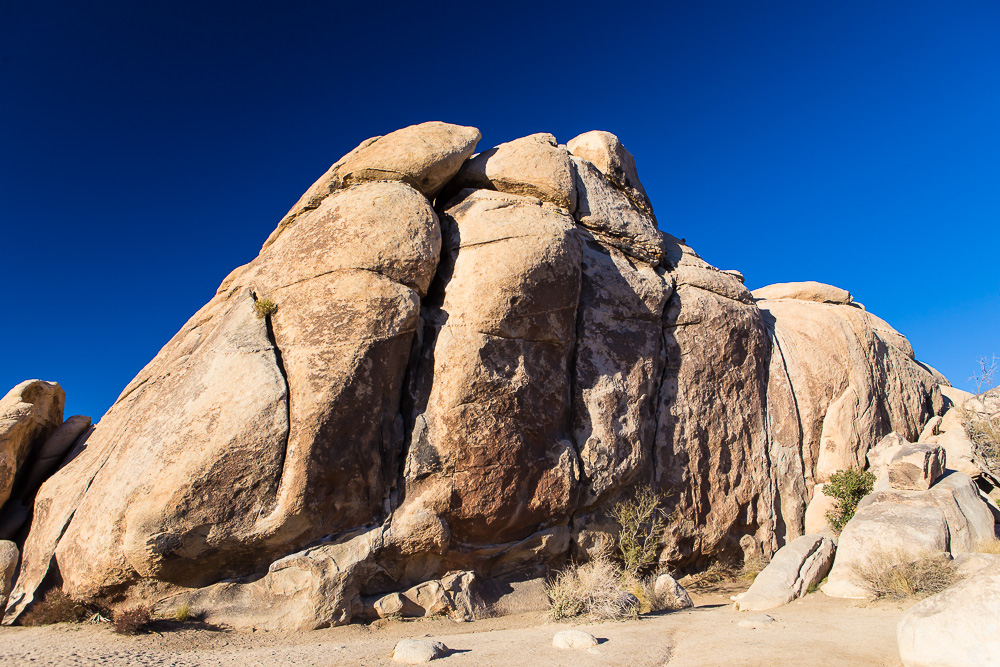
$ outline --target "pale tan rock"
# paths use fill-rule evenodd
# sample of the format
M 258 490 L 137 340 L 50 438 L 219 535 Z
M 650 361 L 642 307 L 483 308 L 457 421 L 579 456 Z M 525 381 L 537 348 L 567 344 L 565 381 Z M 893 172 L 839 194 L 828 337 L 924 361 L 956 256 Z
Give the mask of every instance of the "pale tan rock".
M 385 135 L 368 139 L 331 166 L 329 170 L 313 184 L 285 216 L 264 244 L 265 249 L 304 212 L 317 208 L 331 193 L 351 185 L 372 181 L 401 181 L 412 186 L 431 199 L 458 172 L 466 158 L 472 155 L 481 136 L 477 128 L 467 127 L 433 121 L 410 126 Z
M 940 389 L 941 393 L 950 401 L 952 405 L 959 408 L 963 407 L 967 400 L 974 398 L 974 395 L 970 392 L 953 387 L 947 384 L 941 384 Z
M 399 593 L 392 593 L 381 597 L 374 602 L 374 610 L 379 618 L 388 618 L 394 616 L 404 616 L 408 601 Z
M 803 535 L 784 546 L 775 553 L 770 562 L 756 577 L 748 590 L 736 599 L 736 608 L 741 611 L 763 611 L 781 606 L 804 595 L 810 587 L 820 582 L 830 570 L 834 560 L 835 546 L 831 540 L 820 535 Z
M 830 527 L 829 521 L 827 515 L 837 507 L 837 499 L 826 495 L 823 491 L 825 484 L 817 483 L 814 488 L 813 495 L 806 509 L 804 519 L 804 528 L 805 534 L 819 534 Z
M 437 217 L 424 197 L 403 182 L 376 182 L 339 191 L 302 216 L 240 274 L 233 286 L 199 311 L 125 391 L 90 438 L 85 451 L 40 489 L 32 530 L 25 547 L 26 576 L 18 580 L 20 605 L 26 604 L 48 570 L 53 548 L 68 593 L 91 600 L 145 578 L 198 587 L 225 577 L 245 575 L 321 537 L 367 524 L 382 510 L 387 486 L 395 482 L 402 439 L 398 401 L 419 313 L 420 297 L 434 274 L 441 246 Z M 264 321 L 253 307 L 258 298 L 272 299 L 279 308 Z
M 557 206 L 517 195 L 482 190 L 468 191 L 443 214 L 444 242 L 440 289 L 432 297 L 437 305 L 424 311 L 424 342 L 411 391 L 416 412 L 405 469 L 406 492 L 402 510 L 416 504 L 443 517 L 454 541 L 466 545 L 488 545 L 524 539 L 545 523 L 558 523 L 567 516 L 573 505 L 579 472 L 577 455 L 566 431 L 570 416 L 569 373 L 580 288 L 580 242 L 572 219 Z
M 613 133 L 602 131 L 590 131 L 573 138 L 566 145 L 569 152 L 592 163 L 614 184 L 626 194 L 639 209 L 651 216 L 653 215 L 653 210 L 646 193 L 638 177 L 634 158 L 617 137 Z
M 272 563 L 263 577 L 249 583 L 224 582 L 172 596 L 160 602 L 158 609 L 172 609 L 187 603 L 205 622 L 239 629 L 294 630 L 310 630 L 349 623 L 360 608 L 360 587 L 378 571 L 372 560 L 373 553 L 379 548 L 382 537 L 381 528 L 351 533 L 337 542 L 315 547 L 283 557 Z
M 467 160 L 448 187 L 458 190 L 465 188 L 484 188 L 512 194 L 534 197 L 557 205 L 572 213 L 576 209 L 577 197 L 575 178 L 568 150 L 560 146 L 553 135 L 544 133 L 530 135 L 498 146 Z
M 780 283 L 760 288 L 752 292 L 755 299 L 793 299 L 832 304 L 852 304 L 853 298 L 850 292 L 834 286 L 812 281 Z
M 574 168 L 577 196 L 576 221 L 590 231 L 603 242 L 619 249 L 631 256 L 657 265 L 663 258 L 665 251 L 664 242 L 655 220 L 650 214 L 638 208 L 626 194 L 618 189 L 589 161 L 573 156 L 572 161 Z
M 937 444 L 945 450 L 949 467 L 972 477 L 979 477 L 984 471 L 977 461 L 974 444 L 962 425 L 958 426 L 943 432 L 937 439 Z
M 405 664 L 422 664 L 444 656 L 448 650 L 446 646 L 440 642 L 418 639 L 400 639 L 394 648 L 392 657 L 394 662 Z
M 945 515 L 932 502 L 910 503 L 904 494 L 916 492 L 876 492 L 866 498 L 868 504 L 860 504 L 854 516 L 843 529 L 838 542 L 836 556 L 826 584 L 820 588 L 828 596 L 841 598 L 864 599 L 872 597 L 871 591 L 865 587 L 855 571 L 855 567 L 864 565 L 868 559 L 884 553 L 893 556 L 903 562 L 917 559 L 929 553 L 940 553 L 948 550 L 948 526 Z
M 757 301 L 773 337 L 775 350 L 780 356 L 795 397 L 795 411 L 774 413 L 776 424 L 788 420 L 797 421 L 802 431 L 803 468 L 807 483 L 825 482 L 837 470 L 864 469 L 867 451 L 888 433 L 895 431 L 908 440 L 916 440 L 923 425 L 944 407 L 936 375 L 915 361 L 909 343 L 883 321 L 870 313 L 847 305 L 834 305 L 795 299 L 777 299 Z
M 419 615 L 426 616 L 447 615 L 454 620 L 469 621 L 473 619 L 480 600 L 476 590 L 477 578 L 473 572 L 464 571 L 450 573 L 441 579 L 421 583 L 400 594 L 407 603 L 406 610 L 419 610 Z
M 922 444 L 908 444 L 899 449 L 893 456 L 888 465 L 888 477 L 891 488 L 902 490 L 928 490 L 943 473 L 946 465 L 946 456 L 945 451 L 941 446 Z
M 27 380 L 12 388 L 0 401 L 0 506 L 11 496 L 17 476 L 32 450 L 41 447 L 62 423 L 65 393 L 57 383 L 38 380 Z
M 1000 633 L 997 628 L 1000 617 L 1000 563 L 984 568 L 943 591 L 920 602 L 909 608 L 899 621 L 897 632 L 899 651 L 904 667 L 967 667 L 973 665 L 995 665 L 1000 654 Z
M 835 561 L 827 583 L 821 590 L 834 597 L 861 598 L 870 597 L 853 568 L 878 554 L 886 554 L 902 562 L 941 552 L 959 554 L 973 551 L 976 545 L 993 534 L 993 517 L 985 503 L 980 499 L 976 485 L 969 477 L 957 472 L 950 472 L 927 491 L 878 491 L 867 496 L 859 503 L 855 516 L 846 525 L 839 539 Z
M 0 540 L 0 622 L 4 617 L 4 611 L 7 606 L 8 596 L 11 590 L 11 585 L 13 577 L 16 572 L 20 554 L 15 543 L 7 540 Z
M 693 607 L 694 605 L 688 593 L 671 575 L 665 573 L 658 576 L 654 583 L 654 593 L 657 604 L 655 610 L 666 610 L 675 611 Z
M 593 635 L 581 630 L 571 629 L 557 632 L 553 638 L 552 644 L 555 648 L 571 650 L 578 649 L 588 649 L 599 645 L 597 640 Z
M 927 442 L 936 443 L 937 436 L 941 435 L 941 427 L 943 420 L 943 416 L 935 416 L 927 422 L 923 428 L 917 441 L 919 443 L 923 443 Z

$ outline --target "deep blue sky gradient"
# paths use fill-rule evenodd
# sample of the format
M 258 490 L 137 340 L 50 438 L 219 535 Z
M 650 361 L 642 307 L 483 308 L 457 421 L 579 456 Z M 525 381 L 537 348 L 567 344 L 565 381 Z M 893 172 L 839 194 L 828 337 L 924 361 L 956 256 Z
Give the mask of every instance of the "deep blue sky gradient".
M 63 2 L 0 0 L 0 284 L 5 288 L 0 343 L 0 393 L 25 378 L 57 380 L 68 390 L 67 412 L 101 416 L 126 384 L 216 288 L 229 270 L 252 259 L 281 216 L 332 162 L 367 137 L 433 118 L 480 127 L 482 148 L 538 131 L 552 132 L 563 142 L 588 129 L 616 132 L 632 151 L 663 229 L 686 239 L 709 263 L 743 271 L 751 288 L 782 281 L 814 279 L 843 287 L 910 338 L 919 356 L 965 388 L 978 355 L 1000 353 L 1000 4 L 988 0 L 844 2 L 697 1 L 641 3 L 529 3 Z

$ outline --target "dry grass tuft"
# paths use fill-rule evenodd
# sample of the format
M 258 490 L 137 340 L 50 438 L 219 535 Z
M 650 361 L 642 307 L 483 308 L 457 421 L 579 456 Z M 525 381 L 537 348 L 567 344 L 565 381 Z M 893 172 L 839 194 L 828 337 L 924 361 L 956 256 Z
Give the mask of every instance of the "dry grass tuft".
M 151 610 L 148 606 L 140 605 L 136 605 L 131 607 L 115 610 L 113 614 L 112 623 L 112 628 L 115 633 L 127 635 L 134 635 L 144 630 L 152 622 Z
M 594 621 L 609 620 L 619 620 L 637 617 L 641 604 L 639 598 L 628 590 L 629 584 L 618 566 L 607 558 L 597 558 L 587 563 L 570 566 L 558 574 L 553 581 L 546 585 L 546 593 L 550 601 L 549 615 L 554 621 L 585 616 Z
M 173 618 L 178 622 L 184 623 L 190 620 L 194 617 L 189 603 L 185 602 L 175 610 Z
M 978 542 L 973 552 L 980 553 L 1000 555 L 1000 539 L 992 538 L 994 539 L 988 539 Z
M 62 589 L 53 589 L 48 592 L 43 599 L 35 603 L 31 608 L 21 619 L 21 624 L 27 626 L 41 626 L 64 622 L 79 623 L 91 617 L 94 613 L 92 609 L 71 599 Z
M 861 581 L 862 585 L 870 591 L 876 599 L 901 599 L 911 597 L 924 597 L 938 593 L 956 582 L 959 578 L 952 560 L 945 553 L 932 553 L 913 560 L 900 553 L 886 552 L 877 552 L 870 555 L 864 563 L 854 565 L 854 571 Z

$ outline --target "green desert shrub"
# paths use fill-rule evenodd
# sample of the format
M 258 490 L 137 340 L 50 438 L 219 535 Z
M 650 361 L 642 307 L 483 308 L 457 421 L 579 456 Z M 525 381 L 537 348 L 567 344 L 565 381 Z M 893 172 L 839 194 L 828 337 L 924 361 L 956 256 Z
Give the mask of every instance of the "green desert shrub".
M 265 298 L 255 301 L 254 306 L 258 318 L 264 319 L 274 313 L 277 309 L 277 305 L 270 299 Z
M 41 626 L 64 622 L 79 623 L 89 618 L 94 614 L 93 610 L 69 597 L 62 589 L 57 588 L 49 591 L 42 600 L 37 601 L 21 618 L 21 624 L 27 626 Z
M 840 532 L 843 528 L 854 515 L 858 504 L 862 498 L 872 492 L 876 478 L 871 471 L 840 470 L 832 474 L 829 480 L 823 487 L 823 493 L 837 501 L 835 507 L 827 512 L 826 518 L 835 531 Z
M 877 599 L 902 599 L 912 597 L 923 597 L 938 593 L 957 581 L 958 577 L 954 563 L 948 555 L 943 553 L 934 553 L 926 554 L 914 560 L 895 552 L 879 551 L 869 555 L 863 562 L 855 564 L 852 568 L 863 586 Z
M 656 564 L 663 541 L 667 517 L 661 506 L 663 499 L 648 486 L 641 486 L 632 498 L 616 503 L 609 513 L 611 519 L 618 523 L 619 529 L 616 541 L 616 556 L 620 559 L 625 572 L 636 578 L 649 574 Z
M 621 568 L 609 558 L 599 557 L 583 564 L 572 565 L 557 574 L 555 578 L 545 586 L 550 605 L 549 615 L 554 621 L 580 617 L 586 617 L 593 621 L 616 620 L 636 617 L 640 611 L 640 600 L 627 590 L 629 585 Z

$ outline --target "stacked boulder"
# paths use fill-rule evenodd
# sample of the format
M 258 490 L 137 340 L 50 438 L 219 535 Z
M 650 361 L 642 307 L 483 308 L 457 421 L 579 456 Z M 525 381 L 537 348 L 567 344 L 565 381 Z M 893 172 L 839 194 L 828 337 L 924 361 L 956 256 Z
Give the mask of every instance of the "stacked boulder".
M 479 130 L 433 121 L 367 140 L 331 167 L 284 217 L 254 260 L 236 270 L 124 391 L 87 440 L 87 447 L 40 487 L 7 622 L 26 610 L 57 572 L 67 594 L 86 601 L 189 604 L 214 622 L 261 627 L 320 627 L 370 616 L 423 583 L 541 572 L 571 556 L 583 559 L 615 535 L 606 511 L 643 484 L 665 495 L 671 517 L 661 561 L 692 568 L 741 551 L 741 539 L 767 556 L 803 534 L 814 489 L 838 469 L 862 466 L 869 449 L 891 431 L 912 439 L 944 408 L 940 375 L 917 362 L 906 339 L 834 286 L 793 282 L 750 292 L 737 271 L 719 271 L 682 241 L 660 230 L 630 152 L 609 132 L 588 132 L 562 145 L 550 134 L 533 135 L 475 154 Z
M 868 455 L 871 469 L 876 472 L 875 491 L 861 500 L 853 517 L 846 525 L 839 539 L 836 558 L 823 592 L 834 597 L 865 599 L 873 595 L 859 578 L 857 568 L 880 553 L 900 562 L 914 561 L 929 554 L 947 553 L 953 556 L 975 551 L 977 545 L 993 539 L 995 534 L 994 517 L 975 482 L 967 474 L 946 468 L 947 458 L 945 450 L 939 445 L 931 443 L 910 443 L 894 432 L 882 440 Z

